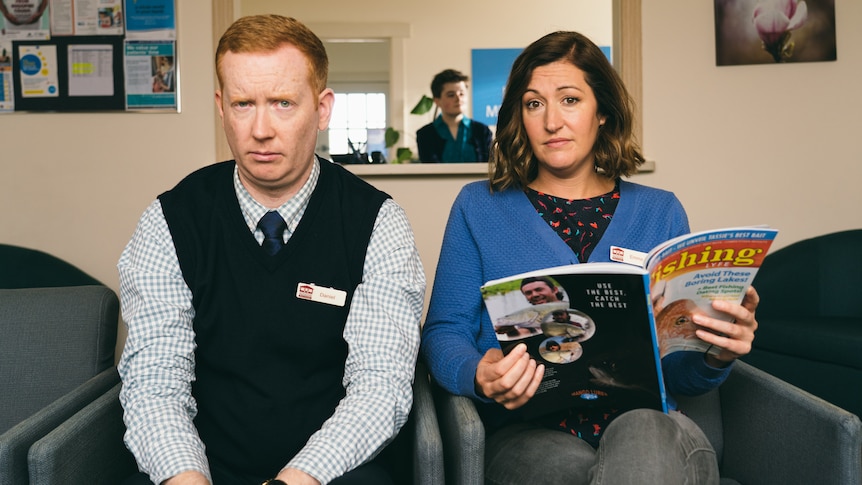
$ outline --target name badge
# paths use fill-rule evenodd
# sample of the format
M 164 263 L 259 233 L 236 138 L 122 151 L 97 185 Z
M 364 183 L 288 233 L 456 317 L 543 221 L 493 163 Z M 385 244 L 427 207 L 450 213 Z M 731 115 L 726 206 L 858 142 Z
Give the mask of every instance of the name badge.
M 300 299 L 312 301 L 342 307 L 346 304 L 346 291 L 330 288 L 321 287 L 311 283 L 304 283 L 300 282 L 297 287 L 296 297 Z
M 610 260 L 630 264 L 637 266 L 642 267 L 646 257 L 646 253 L 641 252 L 630 249 L 627 249 L 615 246 L 611 246 L 610 251 Z

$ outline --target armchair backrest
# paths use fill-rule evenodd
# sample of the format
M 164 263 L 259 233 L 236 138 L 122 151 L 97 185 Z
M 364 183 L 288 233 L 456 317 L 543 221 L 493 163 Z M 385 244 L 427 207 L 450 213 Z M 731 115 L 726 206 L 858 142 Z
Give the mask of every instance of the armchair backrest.
M 114 351 L 117 335 L 119 303 L 116 294 L 109 288 L 102 286 L 78 286 L 70 287 L 14 289 L 0 289 L 0 434 L 89 379 L 114 364 Z
M 771 253 L 765 259 L 753 283 L 762 299 L 757 311 L 759 317 L 801 317 L 816 316 L 825 317 L 862 318 L 862 299 L 858 298 L 862 290 L 862 253 L 858 252 L 862 244 L 862 229 L 832 233 L 796 242 Z
M 19 288 L 52 287 L 90 285 L 103 285 L 99 281 L 77 267 L 50 254 L 38 250 L 0 243 L 0 288 L 10 289 Z

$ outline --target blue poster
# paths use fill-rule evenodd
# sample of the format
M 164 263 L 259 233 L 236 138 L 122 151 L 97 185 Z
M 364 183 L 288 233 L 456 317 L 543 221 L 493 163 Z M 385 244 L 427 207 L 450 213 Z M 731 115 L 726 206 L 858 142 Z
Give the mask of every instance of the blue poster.
M 141 33 L 157 31 L 176 31 L 176 26 L 174 4 L 174 0 L 126 0 L 125 5 L 126 28 L 128 36 L 135 37 L 135 33 Z
M 504 48 L 502 49 L 472 49 L 472 118 L 489 126 L 496 126 L 498 113 L 501 104 L 506 83 L 513 63 L 523 49 L 517 48 Z M 601 49 L 608 59 L 611 60 L 611 48 L 603 45 Z
M 178 109 L 178 102 L 176 76 L 174 65 L 176 46 L 174 41 L 142 40 L 126 40 L 124 46 L 126 105 L 126 110 L 169 108 L 167 109 Z
M 513 62 L 523 49 L 519 48 L 505 48 L 503 49 L 472 49 L 472 74 L 471 78 L 472 90 L 472 118 L 489 126 L 495 126 L 497 122 L 497 115 L 502 101 L 504 88 Z

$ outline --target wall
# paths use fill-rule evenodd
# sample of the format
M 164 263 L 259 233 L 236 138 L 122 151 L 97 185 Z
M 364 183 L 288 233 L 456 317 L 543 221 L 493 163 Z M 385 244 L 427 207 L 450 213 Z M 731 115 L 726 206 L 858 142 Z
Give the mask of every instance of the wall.
M 644 141 L 647 157 L 656 160 L 656 173 L 635 176 L 635 181 L 674 190 L 686 205 L 694 229 L 763 222 L 782 229 L 777 246 L 823 233 L 862 226 L 862 192 L 856 187 L 862 173 L 862 147 L 859 140 L 862 100 L 857 82 L 862 75 L 862 31 L 853 27 L 862 22 L 862 3 L 849 0 L 837 2 L 838 58 L 836 62 L 770 66 L 714 67 L 713 3 L 678 0 L 650 0 L 643 3 Z M 187 173 L 214 160 L 214 124 L 209 1 L 179 2 L 179 46 L 183 112 L 177 115 L 99 114 L 17 114 L 0 116 L 0 168 L 0 241 L 44 250 L 68 260 L 117 289 L 116 262 L 144 207 L 160 192 L 169 188 Z M 462 184 L 482 176 L 373 177 L 371 181 L 390 193 L 408 210 L 431 282 L 449 205 Z M 523 33 L 523 17 L 547 18 L 546 28 L 564 28 L 559 12 L 518 7 L 499 9 L 503 17 L 492 20 L 487 7 L 482 16 L 471 10 L 472 2 L 463 2 L 464 10 L 442 9 L 450 15 L 465 17 L 474 28 L 449 28 L 439 17 L 421 29 L 429 32 L 456 31 L 464 50 L 452 53 L 454 67 L 469 68 L 467 48 L 525 44 L 539 36 L 540 32 Z M 419 96 L 438 65 L 416 68 L 416 87 L 409 88 L 408 99 Z M 414 46 L 410 55 L 427 59 L 430 46 Z M 409 18 L 408 2 L 402 2 L 396 11 Z M 385 21 L 405 21 L 396 15 Z
M 182 110 L 180 114 L 95 113 L 79 114 L 13 113 L 0 116 L 0 242 L 36 248 L 58 256 L 83 269 L 116 290 L 118 286 L 116 263 L 123 248 L 130 238 L 145 207 L 161 192 L 172 187 L 184 174 L 212 162 L 215 156 L 214 126 L 215 120 L 212 56 L 211 10 L 209 1 L 178 2 L 178 55 Z
M 776 243 L 779 248 L 798 240 L 843 229 L 862 228 L 862 189 L 862 146 L 860 142 L 862 102 L 859 86 L 862 69 L 862 30 L 856 28 L 862 20 L 862 1 L 836 0 L 837 61 L 831 62 L 715 67 L 713 1 L 651 0 L 643 2 L 643 47 L 644 139 L 647 156 L 657 161 L 657 172 L 640 178 L 646 183 L 664 187 L 676 192 L 688 210 L 693 229 L 706 229 L 716 226 L 765 223 L 781 230 Z

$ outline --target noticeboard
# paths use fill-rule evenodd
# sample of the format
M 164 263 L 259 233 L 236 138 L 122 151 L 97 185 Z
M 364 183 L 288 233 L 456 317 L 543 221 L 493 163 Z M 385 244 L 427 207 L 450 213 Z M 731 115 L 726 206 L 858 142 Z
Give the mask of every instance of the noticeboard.
M 175 0 L 103 0 L 96 2 L 85 0 L 0 0 L 0 113 L 25 112 L 153 111 L 178 112 L 180 108 Z

